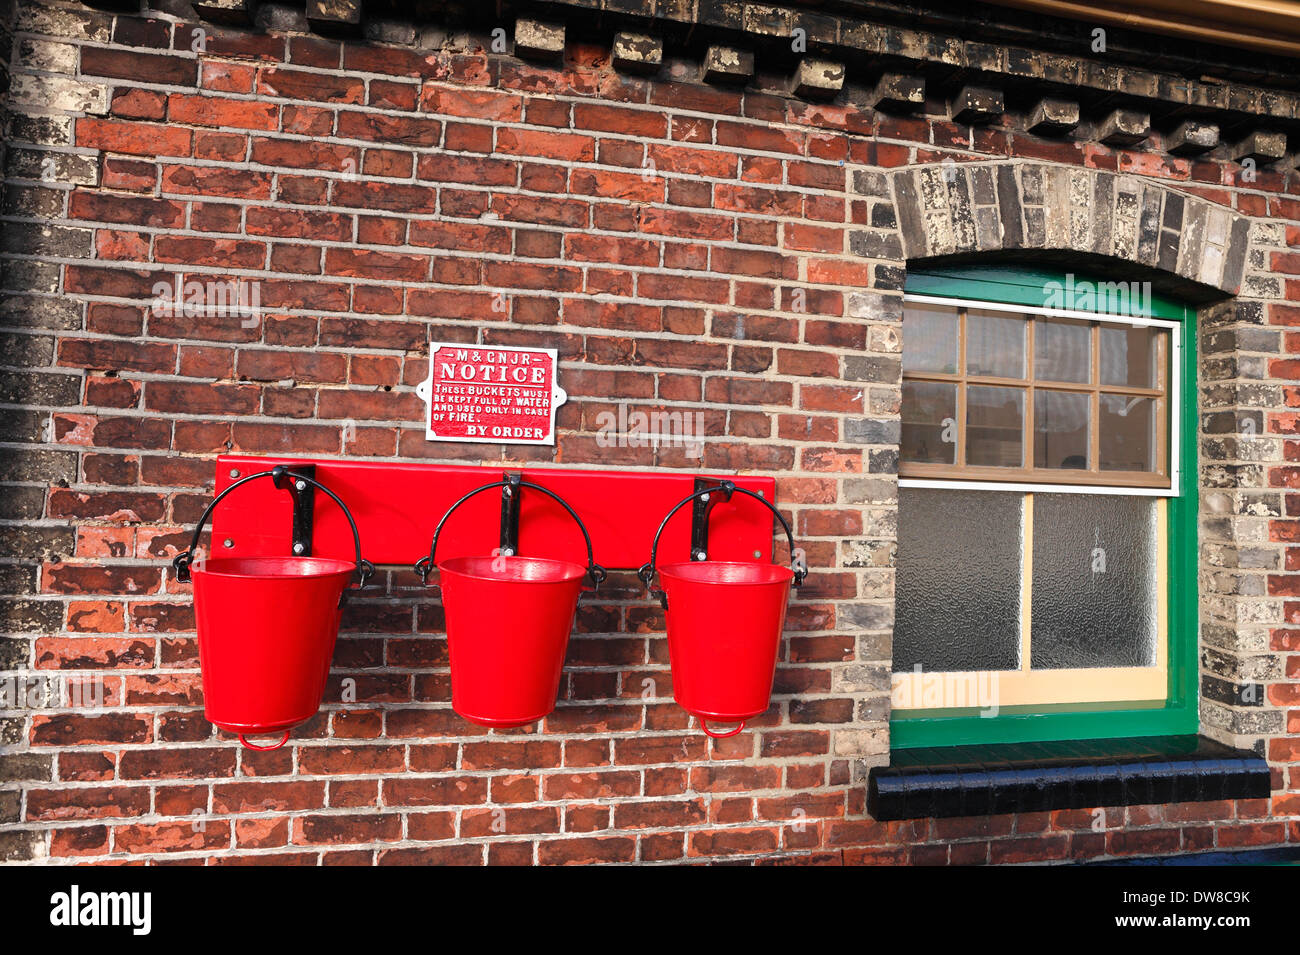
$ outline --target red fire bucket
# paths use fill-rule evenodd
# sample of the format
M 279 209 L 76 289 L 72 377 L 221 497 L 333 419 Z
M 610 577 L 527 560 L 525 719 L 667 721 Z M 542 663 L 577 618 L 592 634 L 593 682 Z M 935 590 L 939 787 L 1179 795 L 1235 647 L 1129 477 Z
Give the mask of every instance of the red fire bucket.
M 276 749 L 285 744 L 291 728 L 311 718 L 319 710 L 339 629 L 344 591 L 358 571 L 362 585 L 374 568 L 362 559 L 355 523 L 340 499 L 310 478 L 281 467 L 239 480 L 216 498 L 203 514 L 189 548 L 173 560 L 179 581 L 193 581 L 194 597 L 206 718 L 212 723 L 237 734 L 244 745 L 255 750 Z M 250 480 L 270 475 L 281 488 L 298 481 L 299 494 L 309 485 L 324 491 L 337 501 L 352 524 L 357 557 L 355 562 L 321 557 L 247 557 L 206 559 L 190 564 L 207 516 L 226 494 Z M 249 743 L 245 735 L 282 733 L 280 741 L 267 747 Z
M 589 534 L 570 506 L 546 488 L 514 478 L 483 486 L 465 495 L 446 512 L 435 531 L 430 554 L 414 566 L 426 583 L 434 565 L 439 570 L 449 649 L 453 710 L 467 720 L 484 726 L 507 727 L 533 724 L 553 711 L 583 576 L 589 575 L 595 587 L 605 578 L 605 571 L 593 562 Z M 588 566 L 565 560 L 518 556 L 508 553 L 490 557 L 458 557 L 435 563 L 438 538 L 449 515 L 473 495 L 497 487 L 503 488 L 503 499 L 518 495 L 521 486 L 539 490 L 558 501 L 578 523 L 587 542 Z
M 452 672 L 452 708 L 469 721 L 488 726 L 517 726 L 535 723 L 553 710 L 585 568 L 574 562 L 524 557 L 458 557 L 438 563 Z
M 796 555 L 794 569 L 776 565 L 736 562 L 686 562 L 669 564 L 658 568 L 663 590 L 655 591 L 666 611 L 668 642 L 674 699 L 688 712 L 700 719 L 705 734 L 717 738 L 731 737 L 744 729 L 745 721 L 763 713 L 769 705 L 791 584 L 800 585 L 808 572 Z M 716 495 L 725 500 L 738 491 L 765 503 L 779 519 L 789 539 L 792 556 L 796 554 L 790 528 L 782 515 L 765 499 L 728 481 L 718 486 L 704 488 L 680 502 L 662 522 L 653 542 L 651 560 L 638 572 L 649 588 L 653 578 L 659 537 L 672 515 L 681 507 L 703 496 Z M 707 724 L 711 721 L 740 724 L 727 733 L 715 733 Z

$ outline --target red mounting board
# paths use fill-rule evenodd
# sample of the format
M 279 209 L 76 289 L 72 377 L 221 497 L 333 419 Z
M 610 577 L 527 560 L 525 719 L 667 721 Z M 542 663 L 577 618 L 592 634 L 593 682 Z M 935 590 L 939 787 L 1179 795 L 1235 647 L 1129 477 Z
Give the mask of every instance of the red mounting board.
M 559 495 L 577 512 L 591 536 L 595 561 L 608 569 L 636 569 L 649 560 L 653 536 L 669 509 L 694 491 L 695 473 L 590 471 L 368 462 L 226 455 L 217 458 L 217 493 L 239 479 L 280 465 L 315 465 L 315 479 L 341 497 L 357 522 L 363 557 L 377 565 L 411 565 L 428 554 L 435 526 L 452 504 L 474 488 L 501 480 L 508 470 Z M 224 556 L 289 555 L 291 542 L 292 496 L 265 478 L 237 489 L 216 508 L 213 518 L 213 550 Z M 775 520 L 763 503 L 740 494 L 715 506 L 710 516 L 709 557 L 714 560 L 771 561 Z M 585 544 L 575 522 L 560 505 L 543 493 L 522 489 L 519 540 L 521 555 L 555 557 L 586 563 Z M 499 488 L 482 492 L 460 507 L 447 523 L 438 546 L 438 558 L 491 554 L 500 541 L 501 493 Z M 318 490 L 314 497 L 313 555 L 352 558 L 351 529 L 338 505 Z M 688 503 L 677 512 L 660 540 L 659 562 L 688 560 L 692 506 Z M 725 476 L 737 485 L 774 501 L 775 482 L 772 478 Z

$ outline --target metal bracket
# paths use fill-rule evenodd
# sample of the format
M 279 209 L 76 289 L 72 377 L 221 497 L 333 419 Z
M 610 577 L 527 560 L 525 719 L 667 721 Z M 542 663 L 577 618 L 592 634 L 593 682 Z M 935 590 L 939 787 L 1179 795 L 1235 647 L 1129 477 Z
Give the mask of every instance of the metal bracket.
M 690 560 L 695 561 L 706 561 L 708 556 L 708 530 L 711 511 L 717 503 L 730 501 L 734 484 L 695 477 L 694 488 L 695 493 L 706 490 L 710 492 L 694 499 L 692 510 Z
M 278 465 L 273 469 L 272 479 L 277 489 L 289 491 L 293 499 L 291 550 L 294 556 L 311 556 L 314 519 L 315 488 L 303 481 L 290 479 L 289 474 L 291 468 L 287 465 Z M 292 465 L 294 472 L 316 480 L 316 466 L 311 464 Z
M 521 486 L 522 474 L 518 472 L 505 472 L 504 477 L 505 482 L 501 494 L 501 516 L 499 542 L 499 553 L 504 556 L 515 556 L 519 550 L 519 531 L 522 490 Z

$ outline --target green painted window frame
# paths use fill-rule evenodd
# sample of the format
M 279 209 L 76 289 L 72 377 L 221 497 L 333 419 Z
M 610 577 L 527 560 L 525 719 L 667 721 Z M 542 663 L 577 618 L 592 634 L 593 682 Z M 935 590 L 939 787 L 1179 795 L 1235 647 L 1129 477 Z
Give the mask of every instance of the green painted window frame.
M 1140 707 L 1036 709 L 1032 712 L 1003 712 L 991 717 L 971 715 L 891 717 L 891 748 L 903 748 L 1196 734 L 1199 725 L 1197 652 L 1199 619 L 1197 584 L 1198 527 L 1197 404 L 1197 332 L 1194 309 L 1170 299 L 1152 294 L 1149 315 L 1181 321 L 1180 353 L 1173 358 L 1181 363 L 1179 488 L 1168 500 L 1168 696 L 1161 707 Z M 1068 281 L 1066 272 L 1029 268 L 993 267 L 909 271 L 904 290 L 909 293 L 1044 307 L 1044 284 Z M 1113 280 L 1073 274 L 1074 286 Z

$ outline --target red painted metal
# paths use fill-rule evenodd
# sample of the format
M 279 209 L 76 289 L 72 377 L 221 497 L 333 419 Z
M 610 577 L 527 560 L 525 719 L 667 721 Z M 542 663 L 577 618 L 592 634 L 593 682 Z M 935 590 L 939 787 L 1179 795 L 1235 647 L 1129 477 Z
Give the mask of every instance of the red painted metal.
M 450 658 L 453 710 L 469 721 L 488 726 L 506 727 L 533 724 L 554 710 L 565 654 L 586 566 L 538 557 L 456 557 L 438 563 Z
M 596 561 L 608 568 L 635 569 L 648 559 L 653 536 L 664 514 L 693 490 L 696 475 L 688 472 L 638 472 L 437 465 L 228 455 L 217 458 L 217 492 L 233 482 L 232 469 L 244 476 L 282 464 L 316 466 L 316 479 L 339 495 L 353 512 L 369 559 L 376 564 L 409 566 L 428 553 L 434 528 L 447 509 L 464 494 L 513 470 L 556 493 L 574 508 L 591 534 Z M 214 515 L 213 550 L 223 556 L 281 556 L 290 552 L 292 499 L 266 481 L 249 484 L 247 492 L 230 497 Z M 710 560 L 769 562 L 772 558 L 772 515 L 761 502 L 736 494 L 730 502 L 717 504 L 710 517 L 709 554 Z M 586 563 L 585 543 L 577 526 L 561 506 L 542 494 L 525 490 L 521 499 L 520 554 Z M 499 543 L 500 495 L 484 493 L 467 502 L 447 523 L 437 558 L 490 555 Z M 340 508 L 325 495 L 315 494 L 313 555 L 344 557 L 353 553 L 351 530 Z M 665 531 L 659 548 L 671 560 L 689 558 L 690 510 L 683 508 Z M 727 476 L 738 485 L 773 500 L 776 482 L 768 477 Z
M 782 565 L 707 561 L 675 563 L 658 568 L 666 600 L 667 634 L 675 700 L 686 710 L 700 719 L 705 732 L 720 739 L 743 730 L 744 721 L 765 712 L 769 704 L 793 574 L 791 569 Z M 741 724 L 729 733 L 715 733 L 708 726 L 708 720 Z
M 340 600 L 357 567 L 353 561 L 311 557 L 224 557 L 198 561 L 191 566 L 206 717 L 211 723 L 239 734 L 244 744 L 256 749 L 273 749 L 284 744 L 290 728 L 313 717 L 320 706 L 341 618 Z M 275 746 L 257 747 L 243 739 L 245 735 L 283 732 L 283 738 Z

